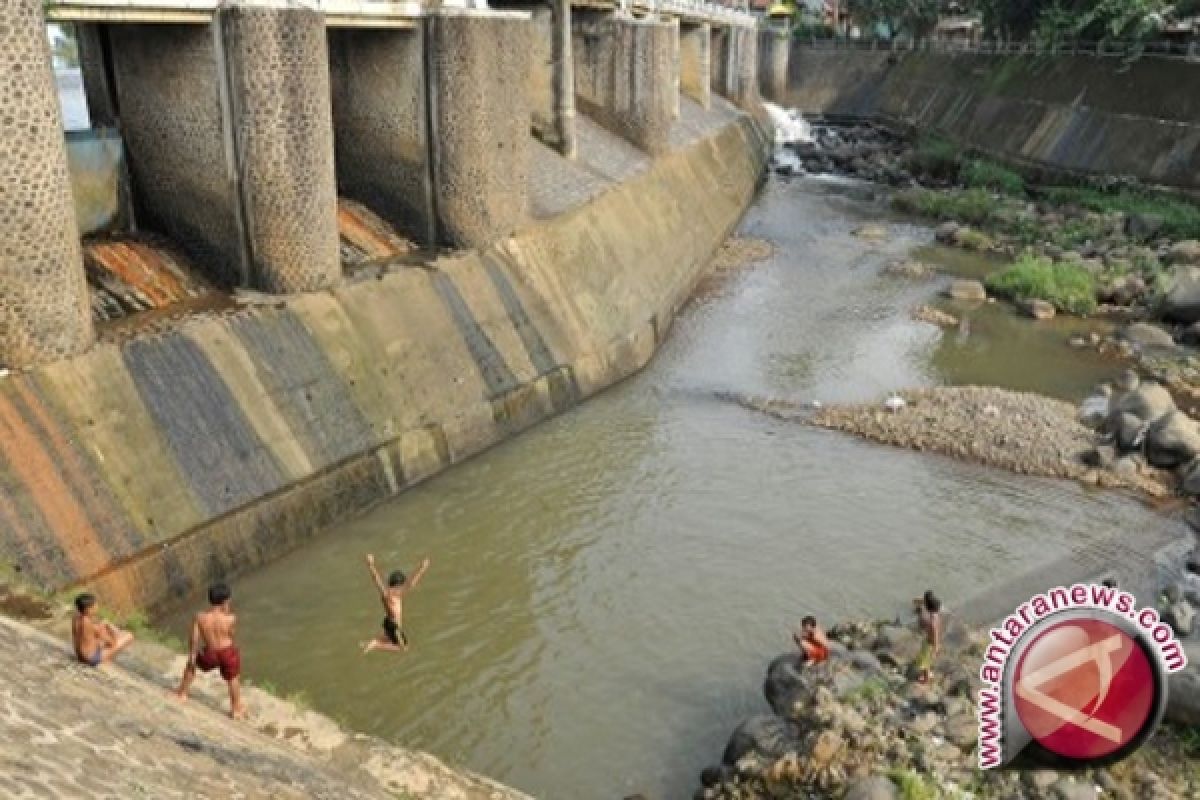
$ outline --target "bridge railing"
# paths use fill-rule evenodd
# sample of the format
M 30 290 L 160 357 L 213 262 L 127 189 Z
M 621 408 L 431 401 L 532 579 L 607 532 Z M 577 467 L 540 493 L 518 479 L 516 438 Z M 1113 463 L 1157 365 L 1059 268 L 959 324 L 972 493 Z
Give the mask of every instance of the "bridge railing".
M 975 42 L 931 39 L 915 40 L 895 40 L 836 38 L 824 38 L 799 36 L 795 39 L 801 46 L 821 50 L 849 50 L 946 53 L 1016 55 L 1086 55 L 1116 58 L 1147 57 L 1200 62 L 1200 42 L 1147 41 L 1075 41 L 1048 43 L 1030 41 L 1010 42 L 985 41 Z

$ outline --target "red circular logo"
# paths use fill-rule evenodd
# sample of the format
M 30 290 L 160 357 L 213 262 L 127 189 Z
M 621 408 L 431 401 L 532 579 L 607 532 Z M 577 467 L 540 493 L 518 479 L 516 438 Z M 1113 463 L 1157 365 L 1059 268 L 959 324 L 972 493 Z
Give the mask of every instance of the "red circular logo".
M 1018 718 L 1031 737 L 1050 752 L 1069 759 L 1088 760 L 1108 757 L 1137 738 L 1153 716 L 1157 691 L 1153 664 L 1143 647 L 1131 635 L 1112 624 L 1098 619 L 1074 619 L 1052 624 L 1038 631 L 1022 654 L 1013 674 L 1013 697 Z

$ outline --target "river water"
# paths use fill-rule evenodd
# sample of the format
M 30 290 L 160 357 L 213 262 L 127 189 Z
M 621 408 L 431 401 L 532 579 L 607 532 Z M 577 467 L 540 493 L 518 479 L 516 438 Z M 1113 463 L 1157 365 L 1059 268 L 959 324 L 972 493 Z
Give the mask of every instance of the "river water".
M 911 321 L 910 310 L 933 295 L 934 286 L 879 276 L 882 263 L 930 242 L 929 230 L 889 218 L 864 188 L 825 179 L 770 182 L 743 224 L 743 234 L 772 240 L 778 250 L 769 261 L 709 282 L 678 320 L 662 351 L 642 374 L 339 528 L 235 585 L 247 674 L 289 692 L 302 691 L 314 706 L 351 726 L 443 757 L 546 798 L 597 800 L 641 792 L 652 798 L 689 797 L 700 768 L 718 759 L 726 737 L 739 720 L 764 708 L 759 688 L 767 658 L 789 646 L 791 627 L 809 611 L 831 622 L 851 615 L 893 615 L 925 587 L 937 587 L 952 609 L 1049 564 L 1117 556 L 1120 534 L 1165 530 L 1179 523 L 1115 493 L 1086 492 L 1072 483 L 1032 479 L 878 446 L 757 414 L 721 398 L 730 393 L 827 402 L 880 400 L 890 389 L 957 381 L 1004 383 L 1076 399 L 1118 367 L 1096 357 L 1066 354 L 1068 323 L 1034 325 L 995 305 L 974 309 L 967 338 Z M 412 649 L 404 656 L 358 654 L 357 643 L 378 631 L 380 607 L 362 560 L 373 551 L 385 570 L 432 556 L 433 568 L 406 608 Z M 865 222 L 885 224 L 890 235 L 877 243 L 852 233 Z M 921 253 L 958 271 L 972 269 L 933 247 Z M 164 624 L 182 632 L 185 618 L 176 615 Z

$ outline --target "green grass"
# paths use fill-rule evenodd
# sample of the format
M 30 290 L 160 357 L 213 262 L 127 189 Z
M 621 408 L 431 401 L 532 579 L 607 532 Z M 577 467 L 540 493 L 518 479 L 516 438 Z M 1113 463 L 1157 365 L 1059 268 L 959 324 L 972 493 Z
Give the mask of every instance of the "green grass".
M 955 190 L 942 191 L 918 188 L 899 192 L 894 196 L 893 205 L 899 210 L 941 220 L 952 220 L 975 225 L 984 225 L 992 219 L 996 204 L 990 193 L 981 189 Z
M 862 703 L 871 704 L 885 697 L 889 691 L 889 685 L 885 678 L 879 677 L 866 678 L 863 683 L 845 693 L 843 699 L 855 705 Z
M 185 645 L 179 638 L 152 625 L 146 614 L 140 611 L 134 611 L 125 615 L 117 622 L 118 626 L 133 633 L 136 640 L 154 642 L 174 651 L 182 653 L 185 649 Z
M 946 139 L 936 136 L 925 136 L 918 141 L 915 147 L 906 157 L 906 165 L 911 172 L 938 181 L 952 181 L 957 178 L 961 165 L 961 152 L 955 144 Z
M 1023 178 L 1015 172 L 994 162 L 978 159 L 974 159 L 963 163 L 959 171 L 959 181 L 969 188 L 988 189 L 1011 195 L 1024 195 L 1025 187 Z
M 897 786 L 901 800 L 935 800 L 938 796 L 937 788 L 930 781 L 911 768 L 891 770 L 888 774 L 888 778 Z
M 1118 211 L 1130 213 L 1156 214 L 1163 218 L 1164 224 L 1160 234 L 1175 239 L 1191 239 L 1200 238 L 1200 207 L 1182 199 L 1128 189 L 1112 192 L 1106 192 L 1095 189 L 1074 187 L 1057 187 L 1046 190 L 1045 198 L 1056 206 L 1074 205 L 1096 212 L 1107 212 Z
M 1081 266 L 1070 263 L 1054 263 L 1046 259 L 1026 255 L 1010 266 L 989 276 L 985 282 L 990 291 L 1012 299 L 1023 298 L 1035 298 L 1050 302 L 1059 310 L 1078 315 L 1088 315 L 1096 309 L 1096 286 L 1094 277 Z

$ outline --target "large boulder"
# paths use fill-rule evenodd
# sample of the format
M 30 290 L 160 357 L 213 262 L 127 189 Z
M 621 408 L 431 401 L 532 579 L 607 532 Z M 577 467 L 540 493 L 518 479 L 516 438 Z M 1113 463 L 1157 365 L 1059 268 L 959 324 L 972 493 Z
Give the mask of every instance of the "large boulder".
M 743 722 L 732 734 L 725 749 L 722 759 L 725 764 L 734 765 L 747 755 L 755 755 L 771 763 L 790 752 L 797 752 L 800 746 L 799 739 L 800 730 L 796 725 L 774 714 L 766 714 L 752 717 Z
M 947 289 L 946 294 L 951 298 L 959 300 L 978 301 L 982 301 L 987 299 L 986 289 L 982 283 L 976 280 L 959 279 L 953 281 Z
M 896 785 L 888 778 L 878 775 L 860 779 L 851 784 L 844 796 L 844 800 L 896 800 L 899 796 Z
M 778 714 L 786 716 L 790 713 L 796 701 L 810 697 L 815 688 L 814 675 L 803 654 L 797 651 L 778 656 L 769 664 L 763 687 L 764 696 L 769 706 Z
M 1166 255 L 1164 260 L 1167 265 L 1189 265 L 1200 266 L 1200 240 L 1186 240 L 1174 243 Z
M 1121 333 L 1122 338 L 1140 348 L 1175 348 L 1175 342 L 1171 334 L 1162 328 L 1148 323 L 1139 322 L 1127 326 Z
M 1152 422 L 1175 410 L 1175 403 L 1169 391 L 1159 383 L 1145 382 L 1130 390 L 1118 393 L 1113 400 L 1111 406 L 1112 411 L 1130 414 L 1143 421 Z
M 1200 454 L 1200 428 L 1195 421 L 1180 411 L 1172 411 L 1150 424 L 1145 436 L 1144 449 L 1147 461 L 1153 466 L 1165 469 L 1173 469 L 1190 462 Z
M 1159 312 L 1162 317 L 1168 320 L 1188 324 L 1200 321 L 1200 266 L 1180 266 L 1173 271 L 1159 305 Z
M 1192 726 L 1200 726 L 1200 643 L 1189 642 L 1184 644 L 1184 649 L 1188 659 L 1188 665 L 1184 670 L 1168 675 L 1168 699 L 1166 713 L 1166 719 L 1181 725 Z

